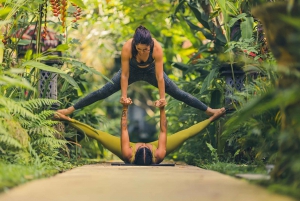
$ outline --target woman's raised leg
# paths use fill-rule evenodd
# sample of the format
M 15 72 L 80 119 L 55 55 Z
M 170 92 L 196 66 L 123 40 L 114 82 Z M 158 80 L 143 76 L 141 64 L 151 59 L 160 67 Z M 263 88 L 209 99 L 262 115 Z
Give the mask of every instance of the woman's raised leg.
M 123 160 L 121 148 L 121 142 L 120 138 L 112 135 L 108 133 L 95 129 L 88 125 L 78 121 L 65 116 L 65 115 L 60 114 L 56 114 L 60 117 L 59 119 L 67 121 L 71 126 L 79 130 L 88 136 L 98 141 L 106 148 L 114 154 L 118 156 L 119 158 Z M 134 143 L 130 143 L 132 147 L 134 144 Z
M 211 119 L 207 119 L 192 126 L 188 128 L 175 133 L 167 137 L 166 155 L 167 155 L 179 147 L 187 140 L 197 135 L 211 123 Z M 149 143 L 155 145 L 157 148 L 158 144 L 158 141 L 154 141 L 154 142 Z
M 120 70 L 113 76 L 112 81 L 113 82 L 108 82 L 101 88 L 89 94 L 83 98 L 79 100 L 75 105 L 74 103 L 74 107 L 76 110 L 82 108 L 91 104 L 99 100 L 102 100 L 108 97 L 121 89 L 120 81 L 121 77 L 121 70 Z

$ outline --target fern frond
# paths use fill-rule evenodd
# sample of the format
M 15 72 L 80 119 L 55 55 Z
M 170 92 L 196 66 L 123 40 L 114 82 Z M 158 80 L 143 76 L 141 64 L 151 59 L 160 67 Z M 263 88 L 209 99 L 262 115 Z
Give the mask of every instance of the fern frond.
M 30 111 L 25 108 L 19 103 L 11 99 L 3 97 L 1 97 L 0 100 L 0 106 L 2 105 L 8 113 L 18 114 L 22 116 L 23 117 L 27 117 L 31 119 L 36 119 L 36 116 Z
M 34 146 L 43 146 L 47 145 L 51 147 L 52 148 L 57 149 L 55 148 L 60 148 L 68 143 L 66 140 L 61 140 L 49 137 L 45 137 L 34 141 L 34 142 L 30 143 Z
M 21 145 L 26 147 L 28 145 L 29 137 L 27 132 L 26 129 L 23 128 L 19 122 L 13 119 L 6 119 L 0 118 L 0 124 L 1 128 L 5 130 L 7 132 L 3 132 L 5 133 L 18 141 Z
M 50 127 L 54 126 L 59 123 L 58 121 L 48 120 L 43 120 L 43 119 L 41 120 L 37 119 L 36 121 L 28 123 L 29 122 L 24 121 L 20 122 L 22 125 L 24 127 L 28 129 L 34 128 L 35 127 L 48 126 Z
M 37 134 L 41 136 L 54 137 L 55 134 L 58 134 L 58 131 L 51 127 L 47 126 L 36 126 L 38 127 L 34 127 L 29 129 L 28 130 L 29 135 L 37 135 Z
M 31 145 L 31 143 L 29 143 L 28 148 L 30 154 L 35 158 L 34 163 L 35 161 L 35 165 L 40 165 L 41 160 L 40 159 L 40 158 L 37 153 L 36 150 L 33 149 Z
M 7 146 L 18 148 L 22 148 L 23 146 L 15 139 L 11 136 L 9 135 L 0 135 L 0 143 L 4 143 Z
M 50 118 L 54 116 L 52 115 L 54 115 L 56 111 L 50 110 L 45 110 L 43 111 L 38 114 L 40 120 L 41 119 L 45 119 L 43 120 L 48 119 Z
M 7 112 L 5 112 L 4 108 L 1 108 L 0 111 L 0 117 L 4 118 L 5 119 L 11 119 L 12 117 L 12 115 Z
M 57 103 L 61 103 L 57 100 L 51 99 L 44 99 L 40 98 L 38 99 L 34 99 L 27 101 L 21 102 L 21 105 L 25 108 L 31 111 L 34 109 L 39 109 L 44 106 L 50 106 Z
M 5 135 L 9 135 L 9 133 L 5 128 L 4 130 L 5 126 L 3 123 L 3 122 L 0 121 L 0 134 Z

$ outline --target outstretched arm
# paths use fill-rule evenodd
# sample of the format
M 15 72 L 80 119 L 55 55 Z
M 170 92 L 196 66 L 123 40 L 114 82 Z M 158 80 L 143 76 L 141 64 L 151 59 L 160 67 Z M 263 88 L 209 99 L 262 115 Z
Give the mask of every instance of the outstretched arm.
M 159 43 L 154 39 L 153 38 L 154 44 L 153 58 L 155 59 L 155 72 L 158 85 L 159 92 L 160 98 L 159 103 L 160 103 L 159 107 L 165 106 L 166 105 L 165 96 L 165 83 L 164 79 L 163 62 L 163 50 Z
M 156 163 L 159 163 L 163 161 L 166 155 L 167 136 L 167 122 L 166 118 L 165 109 L 164 107 L 160 107 L 160 132 L 158 142 L 158 147 L 155 154 L 156 154 Z
M 127 104 L 123 104 L 122 114 L 121 119 L 121 149 L 123 157 L 123 159 L 127 160 L 128 162 L 132 156 L 132 150 L 130 146 L 130 141 L 128 132 L 127 127 L 127 122 L 128 106 Z
M 122 49 L 121 56 L 121 67 L 122 71 L 121 76 L 121 98 L 120 100 L 121 104 L 126 103 L 128 102 L 122 102 L 127 100 L 128 78 L 129 80 L 129 63 L 131 48 L 131 39 L 124 44 L 124 45 Z

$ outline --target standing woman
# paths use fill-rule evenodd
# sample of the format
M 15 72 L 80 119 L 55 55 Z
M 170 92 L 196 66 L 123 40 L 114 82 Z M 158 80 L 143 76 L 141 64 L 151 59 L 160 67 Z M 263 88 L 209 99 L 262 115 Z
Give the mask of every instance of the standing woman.
M 217 109 L 212 109 L 190 94 L 179 89 L 171 79 L 170 80 L 163 70 L 163 51 L 161 46 L 155 39 L 151 37 L 151 33 L 143 26 L 139 26 L 136 30 L 134 36 L 125 43 L 122 49 L 121 56 L 121 61 L 122 67 L 112 78 L 113 83 L 109 82 L 105 84 L 102 88 L 91 93 L 77 102 L 75 105 L 65 109 L 58 110 L 59 113 L 66 115 L 71 114 L 74 110 L 82 108 L 95 102 L 106 98 L 121 89 L 121 95 L 120 102 L 123 104 L 130 104 L 131 99 L 127 97 L 127 89 L 130 84 L 137 81 L 145 81 L 159 89 L 159 94 L 160 98 L 157 102 L 159 107 L 162 107 L 166 105 L 165 92 L 174 98 L 185 103 L 190 106 L 205 112 L 208 116 L 212 116 L 216 114 L 225 113 L 225 108 Z

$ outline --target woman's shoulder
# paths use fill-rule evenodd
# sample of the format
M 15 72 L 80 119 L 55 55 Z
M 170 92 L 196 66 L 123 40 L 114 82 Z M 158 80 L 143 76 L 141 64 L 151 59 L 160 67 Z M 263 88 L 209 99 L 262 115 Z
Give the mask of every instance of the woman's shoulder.
M 132 42 L 132 38 L 128 40 L 124 43 L 124 44 L 122 48 L 122 52 L 125 56 L 125 54 L 131 57 L 131 53 L 132 45 L 131 46 Z
M 154 49 L 156 47 L 157 49 L 157 47 L 161 48 L 161 44 L 154 38 L 152 38 L 152 39 L 154 43 Z
M 124 43 L 123 48 L 130 48 L 131 50 L 132 42 L 133 38 L 132 38 L 128 40 Z
M 154 43 L 153 52 L 154 56 L 162 55 L 162 53 L 163 53 L 161 44 L 154 38 L 153 39 Z

